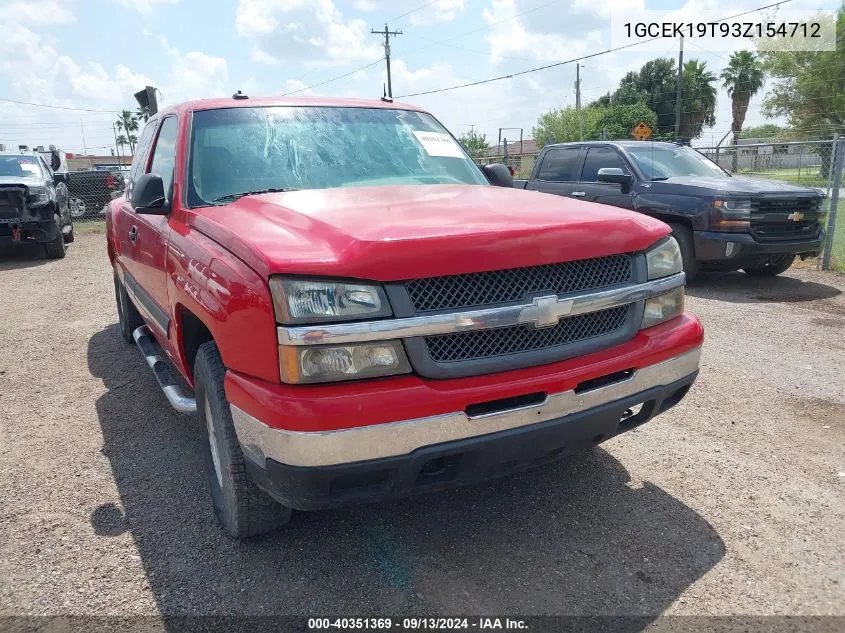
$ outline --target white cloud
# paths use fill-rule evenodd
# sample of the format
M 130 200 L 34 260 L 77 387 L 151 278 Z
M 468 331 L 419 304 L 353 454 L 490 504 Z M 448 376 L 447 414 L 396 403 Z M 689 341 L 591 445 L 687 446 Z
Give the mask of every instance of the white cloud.
M 315 94 L 313 90 L 310 89 L 306 83 L 300 80 L 291 79 L 286 81 L 282 87 L 282 94 L 288 94 L 295 93 L 302 96 Z
M 0 23 L 13 23 L 35 25 L 55 25 L 73 23 L 75 18 L 70 8 L 71 0 L 44 0 L 37 5 L 21 1 L 14 1 L 0 5 Z
M 365 12 L 372 12 L 377 9 L 377 5 L 374 1 L 370 0 L 356 0 L 354 4 L 355 8 L 360 11 Z
M 327 65 L 342 65 L 350 61 L 376 59 L 382 54 L 377 37 L 370 34 L 370 28 L 363 19 L 346 19 L 331 0 L 239 0 L 236 12 L 236 28 L 239 35 L 255 42 L 252 60 L 273 65 L 303 63 L 310 66 Z
M 458 11 L 463 11 L 465 7 L 465 0 L 438 0 L 422 9 L 411 14 L 410 21 L 412 26 L 419 26 L 428 25 L 440 22 L 449 22 L 455 19 Z
M 128 8 L 133 9 L 141 13 L 148 14 L 152 13 L 155 9 L 157 5 L 168 4 L 178 4 L 181 0 L 115 0 L 120 4 Z

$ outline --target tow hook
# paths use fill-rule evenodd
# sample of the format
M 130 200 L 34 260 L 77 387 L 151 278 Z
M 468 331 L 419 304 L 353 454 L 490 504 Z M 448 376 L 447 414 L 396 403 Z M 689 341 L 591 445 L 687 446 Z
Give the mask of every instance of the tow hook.
M 13 226 L 12 229 L 12 234 L 13 240 L 16 244 L 21 242 L 21 231 L 22 233 L 20 226 Z

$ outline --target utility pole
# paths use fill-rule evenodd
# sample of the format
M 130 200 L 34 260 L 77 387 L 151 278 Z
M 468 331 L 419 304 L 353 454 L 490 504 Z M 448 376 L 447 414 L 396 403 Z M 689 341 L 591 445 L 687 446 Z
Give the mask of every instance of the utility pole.
M 576 111 L 579 123 L 579 137 L 582 142 L 584 139 L 583 120 L 581 116 L 581 104 L 580 81 L 580 63 L 576 63 L 576 80 L 575 84 L 576 94 Z
M 83 155 L 87 155 L 87 149 L 84 132 L 84 126 L 81 120 L 80 123 L 80 127 L 82 135 L 83 147 Z
M 682 104 L 682 97 L 683 93 L 682 89 L 683 85 L 683 35 L 680 38 L 680 45 L 678 63 L 677 83 L 675 129 L 675 139 L 677 140 L 680 135 L 680 128 Z
M 401 31 L 389 31 L 387 24 L 385 22 L 384 30 L 382 31 L 371 29 L 371 34 L 376 34 L 383 35 L 384 39 L 384 47 L 387 73 L 387 94 L 388 98 L 392 99 L 392 88 L 390 62 L 390 35 L 396 36 L 404 33 Z

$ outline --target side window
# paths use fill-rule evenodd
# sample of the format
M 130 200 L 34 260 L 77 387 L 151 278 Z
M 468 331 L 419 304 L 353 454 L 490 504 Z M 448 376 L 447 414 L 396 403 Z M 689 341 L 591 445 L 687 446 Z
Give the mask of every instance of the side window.
M 608 147 L 591 147 L 588 152 L 581 177 L 581 182 L 597 182 L 597 178 L 598 170 L 602 168 L 621 168 L 625 174 L 631 174 L 624 161 L 615 149 Z
M 134 155 L 129 177 L 129 188 L 143 174 L 147 161 L 148 152 L 151 144 L 157 121 L 149 121 L 143 129 L 134 151 Z
M 538 172 L 538 179 L 548 181 L 569 182 L 577 180 L 578 172 L 580 167 L 581 155 L 581 147 L 565 147 L 547 150 L 542 163 Z
M 162 179 L 165 193 L 169 199 L 171 195 L 170 190 L 173 178 L 174 171 L 177 129 L 177 121 L 176 117 L 167 117 L 162 123 L 153 153 L 152 163 L 149 172 L 160 175 Z

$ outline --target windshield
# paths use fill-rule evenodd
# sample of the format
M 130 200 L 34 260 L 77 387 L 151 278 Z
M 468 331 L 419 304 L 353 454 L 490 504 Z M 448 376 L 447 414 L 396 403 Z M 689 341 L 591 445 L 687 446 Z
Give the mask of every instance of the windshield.
M 32 156 L 22 155 L 5 155 L 0 157 L 0 176 L 19 177 L 43 177 L 41 169 L 38 163 L 38 159 Z
M 189 206 L 200 206 L 240 194 L 271 189 L 318 189 L 339 187 L 413 184 L 488 184 L 478 168 L 446 130 L 428 114 L 410 111 L 373 108 L 308 107 L 257 107 L 220 109 L 196 112 L 193 117 L 189 169 Z
M 645 143 L 641 145 L 625 147 L 628 153 L 648 179 L 664 179 L 676 176 L 700 176 L 705 177 L 728 178 L 730 175 L 700 153 L 686 146 L 668 147 Z

